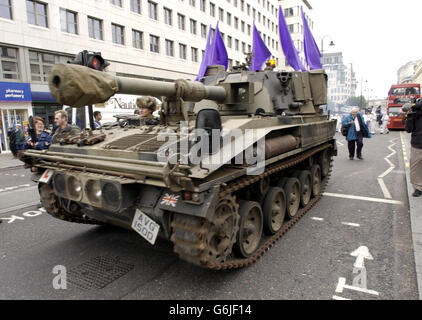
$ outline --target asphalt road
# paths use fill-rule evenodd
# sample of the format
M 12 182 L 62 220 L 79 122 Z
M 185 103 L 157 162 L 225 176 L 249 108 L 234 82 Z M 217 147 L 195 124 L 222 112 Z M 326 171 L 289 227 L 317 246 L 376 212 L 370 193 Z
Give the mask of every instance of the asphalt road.
M 223 299 L 270 299 L 316 299 L 320 300 L 341 299 L 366 300 L 418 299 L 415 267 L 411 237 L 404 169 L 399 133 L 393 132 L 388 135 L 376 135 L 373 139 L 365 141 L 362 161 L 348 159 L 347 146 L 343 137 L 339 136 L 339 156 L 335 158 L 333 173 L 327 190 L 328 194 L 306 215 L 269 251 L 255 264 L 242 270 L 217 272 L 202 269 L 179 260 L 173 252 L 171 243 L 161 240 L 153 247 L 134 232 L 110 227 L 73 224 L 55 219 L 33 205 L 37 200 L 37 191 L 24 168 L 0 171 L 0 218 L 4 221 L 0 226 L 0 299 Z M 66 269 L 67 283 L 66 289 L 57 289 L 57 276 L 62 275 Z M 366 247 L 369 251 L 359 264 L 352 252 Z M 347 196 L 361 196 L 369 199 L 348 199 Z M 378 180 L 383 173 L 384 191 Z M 361 267 L 354 270 L 355 262 Z

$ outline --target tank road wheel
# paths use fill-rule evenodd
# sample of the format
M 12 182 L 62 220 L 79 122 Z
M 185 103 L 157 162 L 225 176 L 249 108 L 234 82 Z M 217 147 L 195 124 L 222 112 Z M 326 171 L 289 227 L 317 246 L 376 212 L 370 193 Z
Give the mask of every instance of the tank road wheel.
M 188 262 L 201 266 L 205 266 L 209 263 L 223 263 L 232 252 L 232 249 L 235 242 L 239 226 L 239 221 L 240 217 L 238 211 L 239 206 L 234 196 L 227 196 L 218 200 L 215 208 L 213 221 L 189 215 L 181 214 L 175 214 L 171 224 L 172 228 L 171 240 L 174 245 L 174 251 L 178 254 L 180 258 Z
M 238 211 L 239 206 L 236 202 L 234 197 L 227 197 L 220 199 L 215 209 L 214 219 L 210 226 L 206 239 L 206 243 L 208 254 L 207 254 L 211 261 L 218 262 L 224 262 L 228 256 L 232 253 L 233 246 L 236 241 L 236 237 L 239 227 L 239 219 L 240 217 Z
M 315 197 L 319 195 L 320 194 L 321 186 L 321 170 L 319 165 L 316 164 L 311 167 L 312 185 L 312 195 Z
M 286 212 L 289 219 L 291 219 L 296 216 L 297 213 L 299 208 L 301 197 L 301 186 L 299 180 L 296 178 L 289 178 L 287 181 L 284 189 L 286 197 Z
M 240 221 L 239 232 L 237 237 L 237 241 L 234 246 L 234 251 L 240 256 L 244 258 L 250 257 L 254 253 L 258 247 L 261 239 L 263 227 L 263 216 L 262 212 L 261 207 L 257 202 L 247 201 L 241 201 L 239 210 L 240 216 Z
M 282 227 L 285 218 L 286 212 L 286 198 L 283 188 L 273 187 L 268 192 L 265 199 L 263 208 L 264 222 L 264 232 L 268 235 L 273 235 L 279 231 Z
M 321 169 L 321 173 L 322 177 L 326 177 L 328 175 L 330 167 L 331 158 L 329 150 L 326 149 L 321 153 L 319 158 L 319 162 Z
M 311 200 L 312 192 L 312 179 L 311 172 L 307 170 L 305 170 L 299 172 L 298 177 L 301 187 L 301 199 L 300 199 L 302 207 L 306 207 L 310 201 Z

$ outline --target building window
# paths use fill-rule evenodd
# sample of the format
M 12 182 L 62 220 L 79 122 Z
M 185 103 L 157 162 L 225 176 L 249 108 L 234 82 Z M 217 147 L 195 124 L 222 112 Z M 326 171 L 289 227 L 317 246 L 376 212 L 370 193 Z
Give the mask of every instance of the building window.
M 118 44 L 124 45 L 125 44 L 124 33 L 124 27 L 119 25 L 115 24 L 112 23 L 112 42 Z
M 206 0 L 200 0 L 200 9 L 202 12 L 206 12 Z
M 150 35 L 150 51 L 152 52 L 159 53 L 159 37 L 152 35 Z
M 103 40 L 103 24 L 102 20 L 91 17 L 88 17 L 88 21 L 89 37 L 93 39 Z
M 187 52 L 186 48 L 187 49 L 186 45 L 182 44 L 179 44 L 179 55 L 180 59 L 188 60 L 187 59 Z
M 52 69 L 55 64 L 60 63 L 65 63 L 68 61 L 73 59 L 73 57 L 65 56 L 60 56 L 47 53 L 38 52 L 34 51 L 29 51 L 29 55 L 31 75 L 31 81 L 39 82 L 43 83 L 47 83 L 50 70 Z
M 243 21 L 241 21 L 241 30 L 244 34 L 245 32 L 245 22 Z
M 164 8 L 164 16 L 165 24 L 166 24 L 171 26 L 172 24 L 172 10 L 167 8 Z
M 194 0 L 189 0 L 189 4 L 194 7 L 196 6 L 196 1 Z
M 223 22 L 224 22 L 224 10 L 221 8 L 219 8 L 219 20 Z
M 12 11 L 11 0 L 0 0 L 0 17 L 3 18 L 8 19 L 12 19 Z
M 132 38 L 133 46 L 134 48 L 143 49 L 143 32 L 136 30 L 132 29 Z
M 20 79 L 19 69 L 18 62 L 18 50 L 14 48 L 6 47 L 0 47 L 0 66 L 1 64 L 0 73 L 0 79 L 13 79 L 17 80 Z
M 141 14 L 141 7 L 140 0 L 131 0 L 130 3 L 130 7 L 131 11 L 136 13 Z
M 207 38 L 207 26 L 203 24 L 201 24 L 201 37 L 203 38 Z
M 215 6 L 214 4 L 210 2 L 210 15 L 213 17 L 215 17 Z
M 229 36 L 227 38 L 227 43 L 229 48 L 232 48 L 232 38 L 233 37 Z
M 122 7 L 122 0 L 110 0 L 110 3 L 116 6 Z
M 231 25 L 232 18 L 231 20 L 232 17 L 231 14 L 227 12 L 227 24 L 230 25 Z
M 27 15 L 27 19 L 29 24 L 31 24 L 43 27 L 48 27 L 47 12 L 47 4 L 41 2 L 29 0 L 26 1 Z
M 236 16 L 234 19 L 234 25 L 235 29 L 238 29 L 239 21 L 239 20 Z
M 148 2 L 149 16 L 151 19 L 158 20 L 158 13 L 157 4 L 153 2 L 149 1 Z
M 236 39 L 235 42 L 235 50 L 238 51 L 239 51 L 239 40 Z
M 185 16 L 180 14 L 178 14 L 178 26 L 180 30 L 185 30 Z
M 190 20 L 190 31 L 191 33 L 196 35 L 197 33 L 197 22 L 195 20 L 191 19 Z
M 174 56 L 174 42 L 170 40 L 167 40 L 166 38 L 165 42 L 166 54 L 168 56 Z
M 78 34 L 77 19 L 77 13 L 66 9 L 61 8 L 60 11 L 61 27 L 61 31 L 73 34 Z
M 192 46 L 191 51 L 192 61 L 194 62 L 198 62 L 198 50 L 197 48 L 193 48 Z

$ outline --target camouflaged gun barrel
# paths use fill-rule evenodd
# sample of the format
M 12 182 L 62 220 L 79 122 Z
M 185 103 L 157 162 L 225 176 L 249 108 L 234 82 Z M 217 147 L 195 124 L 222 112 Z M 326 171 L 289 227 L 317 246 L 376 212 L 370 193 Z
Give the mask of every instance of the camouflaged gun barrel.
M 52 94 L 56 100 L 61 104 L 76 107 L 82 107 L 93 104 L 105 102 L 116 93 L 124 94 L 143 95 L 174 97 L 179 97 L 185 101 L 197 102 L 205 99 L 219 102 L 223 102 L 226 98 L 227 93 L 223 87 L 215 86 L 206 86 L 200 82 L 185 80 L 177 80 L 173 82 L 169 82 L 141 79 L 118 77 L 83 66 L 70 64 L 57 64 L 52 69 L 49 76 L 49 87 Z

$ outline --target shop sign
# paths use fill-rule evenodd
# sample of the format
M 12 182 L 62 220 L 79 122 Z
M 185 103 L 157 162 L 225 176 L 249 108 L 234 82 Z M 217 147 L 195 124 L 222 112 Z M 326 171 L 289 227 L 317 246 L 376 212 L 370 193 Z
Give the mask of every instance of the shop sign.
M 31 102 L 32 100 L 30 87 L 30 83 L 24 83 L 4 82 L 0 82 L 0 102 Z

